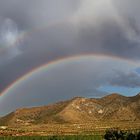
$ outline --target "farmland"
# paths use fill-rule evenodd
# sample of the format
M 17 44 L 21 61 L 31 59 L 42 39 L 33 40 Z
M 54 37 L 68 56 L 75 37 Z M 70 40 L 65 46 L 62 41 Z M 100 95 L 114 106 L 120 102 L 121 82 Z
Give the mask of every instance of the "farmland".
M 43 125 L 21 126 L 8 126 L 2 129 L 1 127 L 0 131 L 0 135 L 3 136 L 44 136 L 61 135 L 98 135 L 103 135 L 107 129 L 112 128 L 117 128 L 126 131 L 131 130 L 129 131 L 140 130 L 140 123 L 138 122 L 101 122 L 91 122 L 93 123 L 73 124 L 47 124 Z

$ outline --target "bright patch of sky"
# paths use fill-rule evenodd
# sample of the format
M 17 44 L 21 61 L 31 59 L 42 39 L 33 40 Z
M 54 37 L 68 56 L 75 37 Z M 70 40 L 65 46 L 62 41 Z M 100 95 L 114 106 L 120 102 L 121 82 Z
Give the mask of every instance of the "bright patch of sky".
M 126 96 L 133 96 L 139 93 L 140 91 L 140 87 L 131 88 L 127 87 L 115 86 L 101 86 L 101 87 L 97 89 L 100 91 L 111 93 L 119 93 Z

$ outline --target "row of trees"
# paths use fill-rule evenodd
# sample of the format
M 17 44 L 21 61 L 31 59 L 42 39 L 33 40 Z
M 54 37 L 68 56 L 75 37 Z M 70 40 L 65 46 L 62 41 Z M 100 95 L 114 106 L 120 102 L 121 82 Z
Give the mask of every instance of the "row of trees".
M 140 131 L 131 132 L 127 131 L 123 131 L 115 129 L 110 129 L 108 130 L 107 130 L 104 136 L 104 139 L 107 140 L 140 140 Z

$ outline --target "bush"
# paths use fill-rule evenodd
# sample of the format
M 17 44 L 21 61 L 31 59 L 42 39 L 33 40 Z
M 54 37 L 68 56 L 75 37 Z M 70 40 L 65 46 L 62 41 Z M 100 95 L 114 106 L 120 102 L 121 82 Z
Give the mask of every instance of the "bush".
M 140 131 L 138 132 L 133 133 L 135 132 L 131 133 L 133 132 L 122 131 L 117 129 L 110 129 L 108 130 L 107 130 L 104 136 L 104 139 L 107 140 L 140 140 Z

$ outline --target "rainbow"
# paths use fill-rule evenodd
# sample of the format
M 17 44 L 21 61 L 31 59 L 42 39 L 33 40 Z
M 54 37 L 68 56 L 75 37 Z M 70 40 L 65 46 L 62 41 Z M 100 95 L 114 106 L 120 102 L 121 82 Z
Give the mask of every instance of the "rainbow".
M 8 94 L 12 91 L 11 90 L 15 89 L 24 82 L 30 78 L 38 73 L 40 73 L 44 70 L 46 70 L 46 71 L 55 67 L 56 66 L 64 64 L 66 64 L 70 63 L 74 61 L 81 61 L 85 58 L 86 59 L 93 59 L 93 60 L 97 58 L 101 60 L 107 59 L 111 59 L 118 60 L 122 61 L 122 59 L 117 57 L 112 56 L 111 58 L 111 56 L 96 54 L 81 54 L 79 55 L 66 57 L 57 59 L 49 62 L 45 64 L 43 64 L 33 69 L 24 75 L 20 77 L 17 79 L 7 87 L 4 89 L 0 95 L 0 99 L 1 98 L 6 94 Z M 136 65 L 137 65 L 137 63 L 133 61 L 125 60 L 126 61 L 130 62 L 128 63 L 132 63 Z

